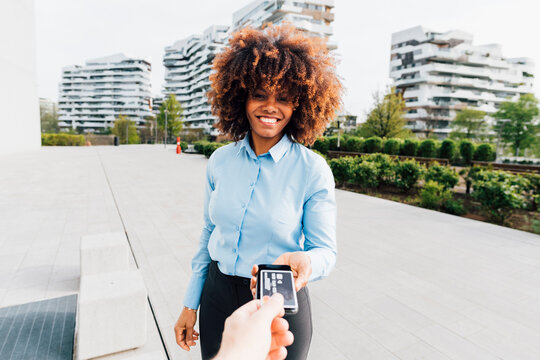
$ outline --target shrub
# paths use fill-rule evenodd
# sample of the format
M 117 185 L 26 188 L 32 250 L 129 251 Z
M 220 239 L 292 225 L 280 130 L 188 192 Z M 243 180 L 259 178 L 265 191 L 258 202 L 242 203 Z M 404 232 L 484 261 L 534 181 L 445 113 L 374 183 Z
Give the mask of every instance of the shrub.
M 389 155 L 377 153 L 373 154 L 365 155 L 360 158 L 360 161 L 365 162 L 371 162 L 375 164 L 377 168 L 377 180 L 379 185 L 391 185 L 394 183 L 395 171 L 394 172 L 395 162 Z
M 223 146 L 224 146 L 224 144 L 215 142 L 210 142 L 204 146 L 203 152 L 206 157 L 209 158 L 212 154 L 214 151 Z
M 421 157 L 432 158 L 436 157 L 437 155 L 437 145 L 435 141 L 431 139 L 424 139 L 420 144 L 417 151 L 417 156 Z
M 417 151 L 418 147 L 418 141 L 414 139 L 406 139 L 401 146 L 400 151 L 400 155 L 409 156 L 416 156 Z
M 382 148 L 383 140 L 379 137 L 375 136 L 369 138 L 364 141 L 364 151 L 367 153 L 376 153 L 381 152 Z
M 338 137 L 336 136 L 330 136 L 332 137 L 327 137 L 326 140 L 328 143 L 328 150 L 334 151 L 338 151 L 337 143 Z M 341 143 L 341 138 L 340 141 Z
M 442 204 L 452 199 L 452 194 L 451 190 L 445 188 L 443 185 L 429 179 L 425 184 L 420 193 L 420 206 L 424 207 L 437 210 L 441 208 Z
M 363 139 L 359 137 L 352 136 L 347 139 L 347 140 L 344 145 L 344 147 L 346 151 L 355 152 L 363 152 L 363 147 L 364 141 Z
M 423 165 L 420 164 L 414 160 L 407 160 L 405 161 L 401 161 L 396 164 L 394 168 L 395 174 L 394 185 L 399 188 L 403 190 L 407 191 L 414 187 L 423 174 L 425 169 Z
M 450 139 L 446 139 L 442 141 L 441 146 L 439 152 L 439 157 L 442 158 L 447 159 L 451 161 L 456 157 L 456 145 L 454 141 Z
M 431 180 L 436 182 L 442 185 L 446 189 L 451 189 L 458 183 L 459 179 L 459 175 L 453 169 L 448 166 L 443 166 L 435 162 L 426 170 L 425 178 L 426 182 Z
M 394 155 L 398 155 L 400 150 L 400 141 L 396 139 L 389 139 L 384 142 L 383 152 L 386 154 Z
M 312 149 L 317 151 L 321 153 L 326 155 L 328 153 L 329 147 L 329 142 L 326 137 L 321 137 L 317 139 L 312 146 Z
M 186 151 L 188 148 L 188 143 L 184 141 L 182 141 L 181 140 L 180 145 L 182 151 Z
M 441 204 L 441 208 L 444 212 L 455 215 L 462 215 L 466 213 L 464 206 L 458 201 L 450 198 L 451 199 L 445 199 Z
M 343 184 L 349 181 L 353 176 L 354 158 L 350 157 L 339 157 L 341 158 L 330 159 L 329 164 L 330 168 L 334 176 L 334 178 L 338 184 Z
M 504 223 L 505 217 L 511 210 L 527 207 L 527 202 L 522 190 L 528 186 L 528 180 L 520 176 L 507 173 L 500 171 L 496 171 L 482 170 L 476 174 L 473 183 L 473 190 L 472 197 L 481 203 L 484 208 L 486 209 L 493 220 L 499 223 Z
M 194 148 L 197 153 L 202 154 L 204 153 L 204 147 L 210 142 L 203 140 L 199 140 L 201 141 L 196 141 L 194 144 Z
M 353 167 L 353 179 L 354 183 L 366 188 L 373 187 L 377 187 L 379 184 L 379 169 L 376 163 L 370 162 L 360 161 L 362 162 L 356 162 Z
M 459 144 L 459 148 L 460 154 L 462 159 L 465 164 L 470 164 L 473 158 L 474 150 L 474 145 L 471 141 L 467 140 L 462 140 Z
M 495 159 L 495 151 L 491 144 L 483 143 L 485 144 L 481 144 L 474 150 L 474 154 L 473 156 L 474 160 L 479 161 L 487 161 L 485 162 L 494 161 Z
M 83 135 L 78 135 L 62 133 L 56 134 L 41 134 L 41 141 L 43 146 L 84 146 L 86 142 Z

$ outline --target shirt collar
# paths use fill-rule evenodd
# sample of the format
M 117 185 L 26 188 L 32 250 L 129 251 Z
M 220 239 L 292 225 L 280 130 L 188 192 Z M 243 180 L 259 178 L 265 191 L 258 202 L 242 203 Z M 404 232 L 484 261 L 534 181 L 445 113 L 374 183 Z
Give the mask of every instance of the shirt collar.
M 286 133 L 280 140 L 280 141 L 271 148 L 268 153 L 269 153 L 275 163 L 277 163 L 286 153 L 289 149 L 293 142 Z M 251 147 L 249 140 L 249 131 L 239 143 L 238 153 L 245 148 L 246 152 L 253 158 L 257 157 Z

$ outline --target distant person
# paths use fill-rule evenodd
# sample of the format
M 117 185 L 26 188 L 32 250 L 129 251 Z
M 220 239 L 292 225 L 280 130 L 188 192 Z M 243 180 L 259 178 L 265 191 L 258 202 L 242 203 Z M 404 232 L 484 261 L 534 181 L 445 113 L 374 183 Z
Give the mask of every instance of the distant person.
M 220 346 L 225 319 L 241 306 L 253 299 L 251 277 L 257 273 L 256 264 L 288 264 L 294 272 L 299 308 L 298 314 L 285 316 L 296 341 L 287 348 L 289 359 L 306 359 L 312 336 L 312 315 L 307 283 L 327 276 L 336 262 L 336 238 L 335 231 L 336 211 L 333 175 L 324 158 L 303 146 L 311 144 L 321 135 L 339 107 L 342 88 L 336 73 L 333 59 L 320 39 L 309 37 L 289 25 L 268 27 L 264 30 L 245 28 L 232 35 L 228 47 L 214 59 L 209 100 L 217 119 L 216 128 L 235 141 L 216 150 L 208 160 L 204 209 L 204 225 L 197 252 L 192 261 L 192 277 L 187 287 L 183 309 L 175 326 L 177 342 L 185 351 L 194 346 L 199 334 L 193 329 L 197 319 L 196 312 L 200 304 L 200 325 L 201 349 L 203 360 L 215 356 Z
M 281 317 L 284 315 L 283 298 L 280 294 L 274 294 L 262 307 L 259 300 L 253 300 L 245 304 L 239 308 L 226 320 L 220 350 L 214 360 L 280 360 L 285 358 L 287 354 L 285 347 L 293 343 L 293 335 L 288 329 L 288 324 L 286 320 Z

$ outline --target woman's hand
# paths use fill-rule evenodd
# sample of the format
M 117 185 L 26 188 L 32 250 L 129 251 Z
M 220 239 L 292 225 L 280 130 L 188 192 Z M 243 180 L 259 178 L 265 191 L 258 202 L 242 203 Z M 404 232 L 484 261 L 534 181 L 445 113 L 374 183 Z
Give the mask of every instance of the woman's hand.
M 196 310 L 189 309 L 184 307 L 175 325 L 174 329 L 176 337 L 176 341 L 179 346 L 184 350 L 189 351 L 191 346 L 195 346 L 196 345 L 195 341 L 199 339 L 199 334 L 194 328 L 197 318 Z
M 278 265 L 290 265 L 295 281 L 295 288 L 297 292 L 305 286 L 307 285 L 310 276 L 312 272 L 311 261 L 310 257 L 303 251 L 296 252 L 291 252 L 282 254 L 272 263 Z M 252 276 L 250 286 L 254 299 L 256 295 L 256 283 L 258 270 L 258 266 L 254 265 L 251 272 Z

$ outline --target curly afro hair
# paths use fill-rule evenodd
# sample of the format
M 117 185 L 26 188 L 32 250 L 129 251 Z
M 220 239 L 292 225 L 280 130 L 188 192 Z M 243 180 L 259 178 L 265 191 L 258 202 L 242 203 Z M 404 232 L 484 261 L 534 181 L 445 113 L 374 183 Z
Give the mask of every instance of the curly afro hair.
M 247 27 L 233 34 L 229 41 L 229 46 L 221 53 L 217 55 L 213 63 L 214 73 L 210 76 L 211 86 L 208 96 L 213 114 L 219 118 L 215 126 L 223 133 L 237 141 L 243 138 L 250 128 L 246 113 L 246 102 L 249 95 L 260 89 L 275 93 L 282 91 L 291 97 L 294 111 L 290 121 L 284 131 L 296 141 L 310 146 L 324 131 L 327 123 L 333 119 L 336 111 L 341 104 L 342 85 L 335 71 L 335 62 L 321 39 L 306 36 L 288 24 L 281 26 L 269 26 L 262 30 Z

